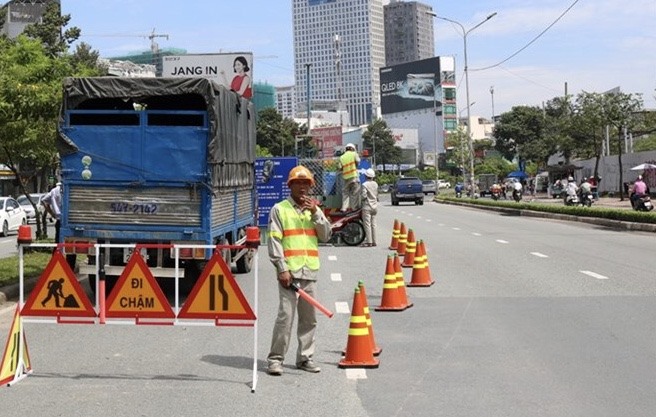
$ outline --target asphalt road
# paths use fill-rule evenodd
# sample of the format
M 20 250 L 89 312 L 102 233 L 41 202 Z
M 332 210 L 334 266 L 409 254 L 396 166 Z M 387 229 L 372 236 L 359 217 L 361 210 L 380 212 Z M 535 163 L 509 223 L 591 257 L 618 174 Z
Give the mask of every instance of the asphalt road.
M 615 231 L 590 225 L 504 215 L 498 213 L 437 204 L 390 206 L 385 197 L 377 219 L 379 234 L 377 248 L 321 247 L 322 273 L 319 299 L 337 313 L 332 319 L 320 316 L 316 359 L 323 371 L 315 375 L 296 370 L 288 359 L 282 377 L 270 377 L 263 372 L 277 303 L 277 291 L 265 247 L 260 247 L 258 303 L 254 303 L 254 274 L 237 276 L 238 283 L 260 316 L 255 329 L 188 326 L 71 325 L 28 323 L 24 324 L 34 373 L 0 395 L 0 408 L 15 410 L 18 403 L 23 414 L 45 416 L 134 415 L 219 416 L 480 416 L 651 416 L 656 408 L 654 347 L 656 342 L 653 234 Z M 427 288 L 407 288 L 413 307 L 402 312 L 375 312 L 380 302 L 393 220 L 399 219 L 426 243 L 434 285 Z M 377 343 L 383 348 L 378 369 L 344 371 L 336 366 L 347 339 L 353 291 L 359 279 L 365 281 Z M 254 341 L 257 348 L 258 379 L 256 393 L 251 393 Z M 6 308 L 0 316 L 0 332 L 6 334 L 13 310 Z M 297 343 L 291 342 L 289 358 L 293 358 Z M 411 278 L 411 269 L 404 269 L 406 282 Z

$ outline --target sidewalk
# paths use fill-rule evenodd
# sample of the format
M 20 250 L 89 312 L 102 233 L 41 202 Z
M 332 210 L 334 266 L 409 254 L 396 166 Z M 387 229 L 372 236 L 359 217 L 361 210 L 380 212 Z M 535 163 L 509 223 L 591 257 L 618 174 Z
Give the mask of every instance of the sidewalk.
M 626 209 L 630 210 L 632 209 L 630 201 L 627 195 L 623 201 L 620 200 L 619 197 L 600 197 L 599 200 L 594 200 L 592 207 L 603 207 L 619 209 Z M 541 204 L 557 204 L 564 205 L 562 198 L 553 198 L 547 197 L 545 193 L 540 193 L 535 196 L 525 195 L 524 198 L 527 201 L 534 201 Z

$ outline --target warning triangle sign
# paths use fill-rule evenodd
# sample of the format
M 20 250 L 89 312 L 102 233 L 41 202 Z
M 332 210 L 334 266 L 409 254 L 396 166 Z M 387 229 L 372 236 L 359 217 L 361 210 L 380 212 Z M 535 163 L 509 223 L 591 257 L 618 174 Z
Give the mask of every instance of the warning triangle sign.
M 169 303 L 139 252 L 137 249 L 132 255 L 129 261 L 114 287 L 107 300 L 106 317 L 121 318 L 174 318 L 175 315 Z
M 221 319 L 255 320 L 255 315 L 221 255 L 217 252 L 212 256 L 195 285 L 178 315 L 178 318 Z
M 70 317 L 95 317 L 96 314 L 92 305 L 67 262 L 60 251 L 55 251 L 50 261 L 34 287 L 21 311 L 21 316 L 47 316 Z
M 19 307 L 17 306 L 14 317 L 0 365 L 0 385 L 8 384 L 17 378 L 17 373 L 27 373 L 31 371 L 31 366 L 27 344 L 20 320 Z M 22 347 L 20 343 L 22 338 Z M 22 361 L 18 359 L 22 357 Z

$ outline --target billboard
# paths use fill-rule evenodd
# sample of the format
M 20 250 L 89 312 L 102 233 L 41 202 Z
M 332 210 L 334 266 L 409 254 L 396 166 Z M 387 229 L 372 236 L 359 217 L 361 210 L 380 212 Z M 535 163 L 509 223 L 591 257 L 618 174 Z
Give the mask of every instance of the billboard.
M 252 90 L 253 68 L 253 55 L 249 52 L 240 52 L 236 53 L 194 54 L 171 56 L 163 56 L 162 61 L 162 77 L 202 77 L 210 79 L 238 93 L 246 98 L 251 99 L 253 94 Z
M 312 141 L 316 148 L 320 150 L 323 158 L 333 157 L 336 149 L 342 146 L 342 128 L 339 126 L 334 126 L 332 127 L 325 127 L 315 128 L 311 130 Z
M 381 68 L 380 73 L 381 108 L 382 114 L 388 114 L 436 107 L 441 110 L 440 67 L 439 56 L 427 59 Z

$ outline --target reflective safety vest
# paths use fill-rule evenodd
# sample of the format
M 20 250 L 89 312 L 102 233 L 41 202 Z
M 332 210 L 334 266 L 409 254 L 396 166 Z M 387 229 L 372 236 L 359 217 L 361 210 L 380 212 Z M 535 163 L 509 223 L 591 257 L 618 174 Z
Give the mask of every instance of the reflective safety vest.
M 342 175 L 344 180 L 348 180 L 357 177 L 357 169 L 355 152 L 351 151 L 348 151 L 340 156 L 340 162 L 342 166 Z
M 308 213 L 299 214 L 292 204 L 288 199 L 279 204 L 279 214 L 283 227 L 282 244 L 286 263 L 291 271 L 296 271 L 306 266 L 311 270 L 318 270 L 320 265 L 318 247 L 318 240 L 316 231 Z

